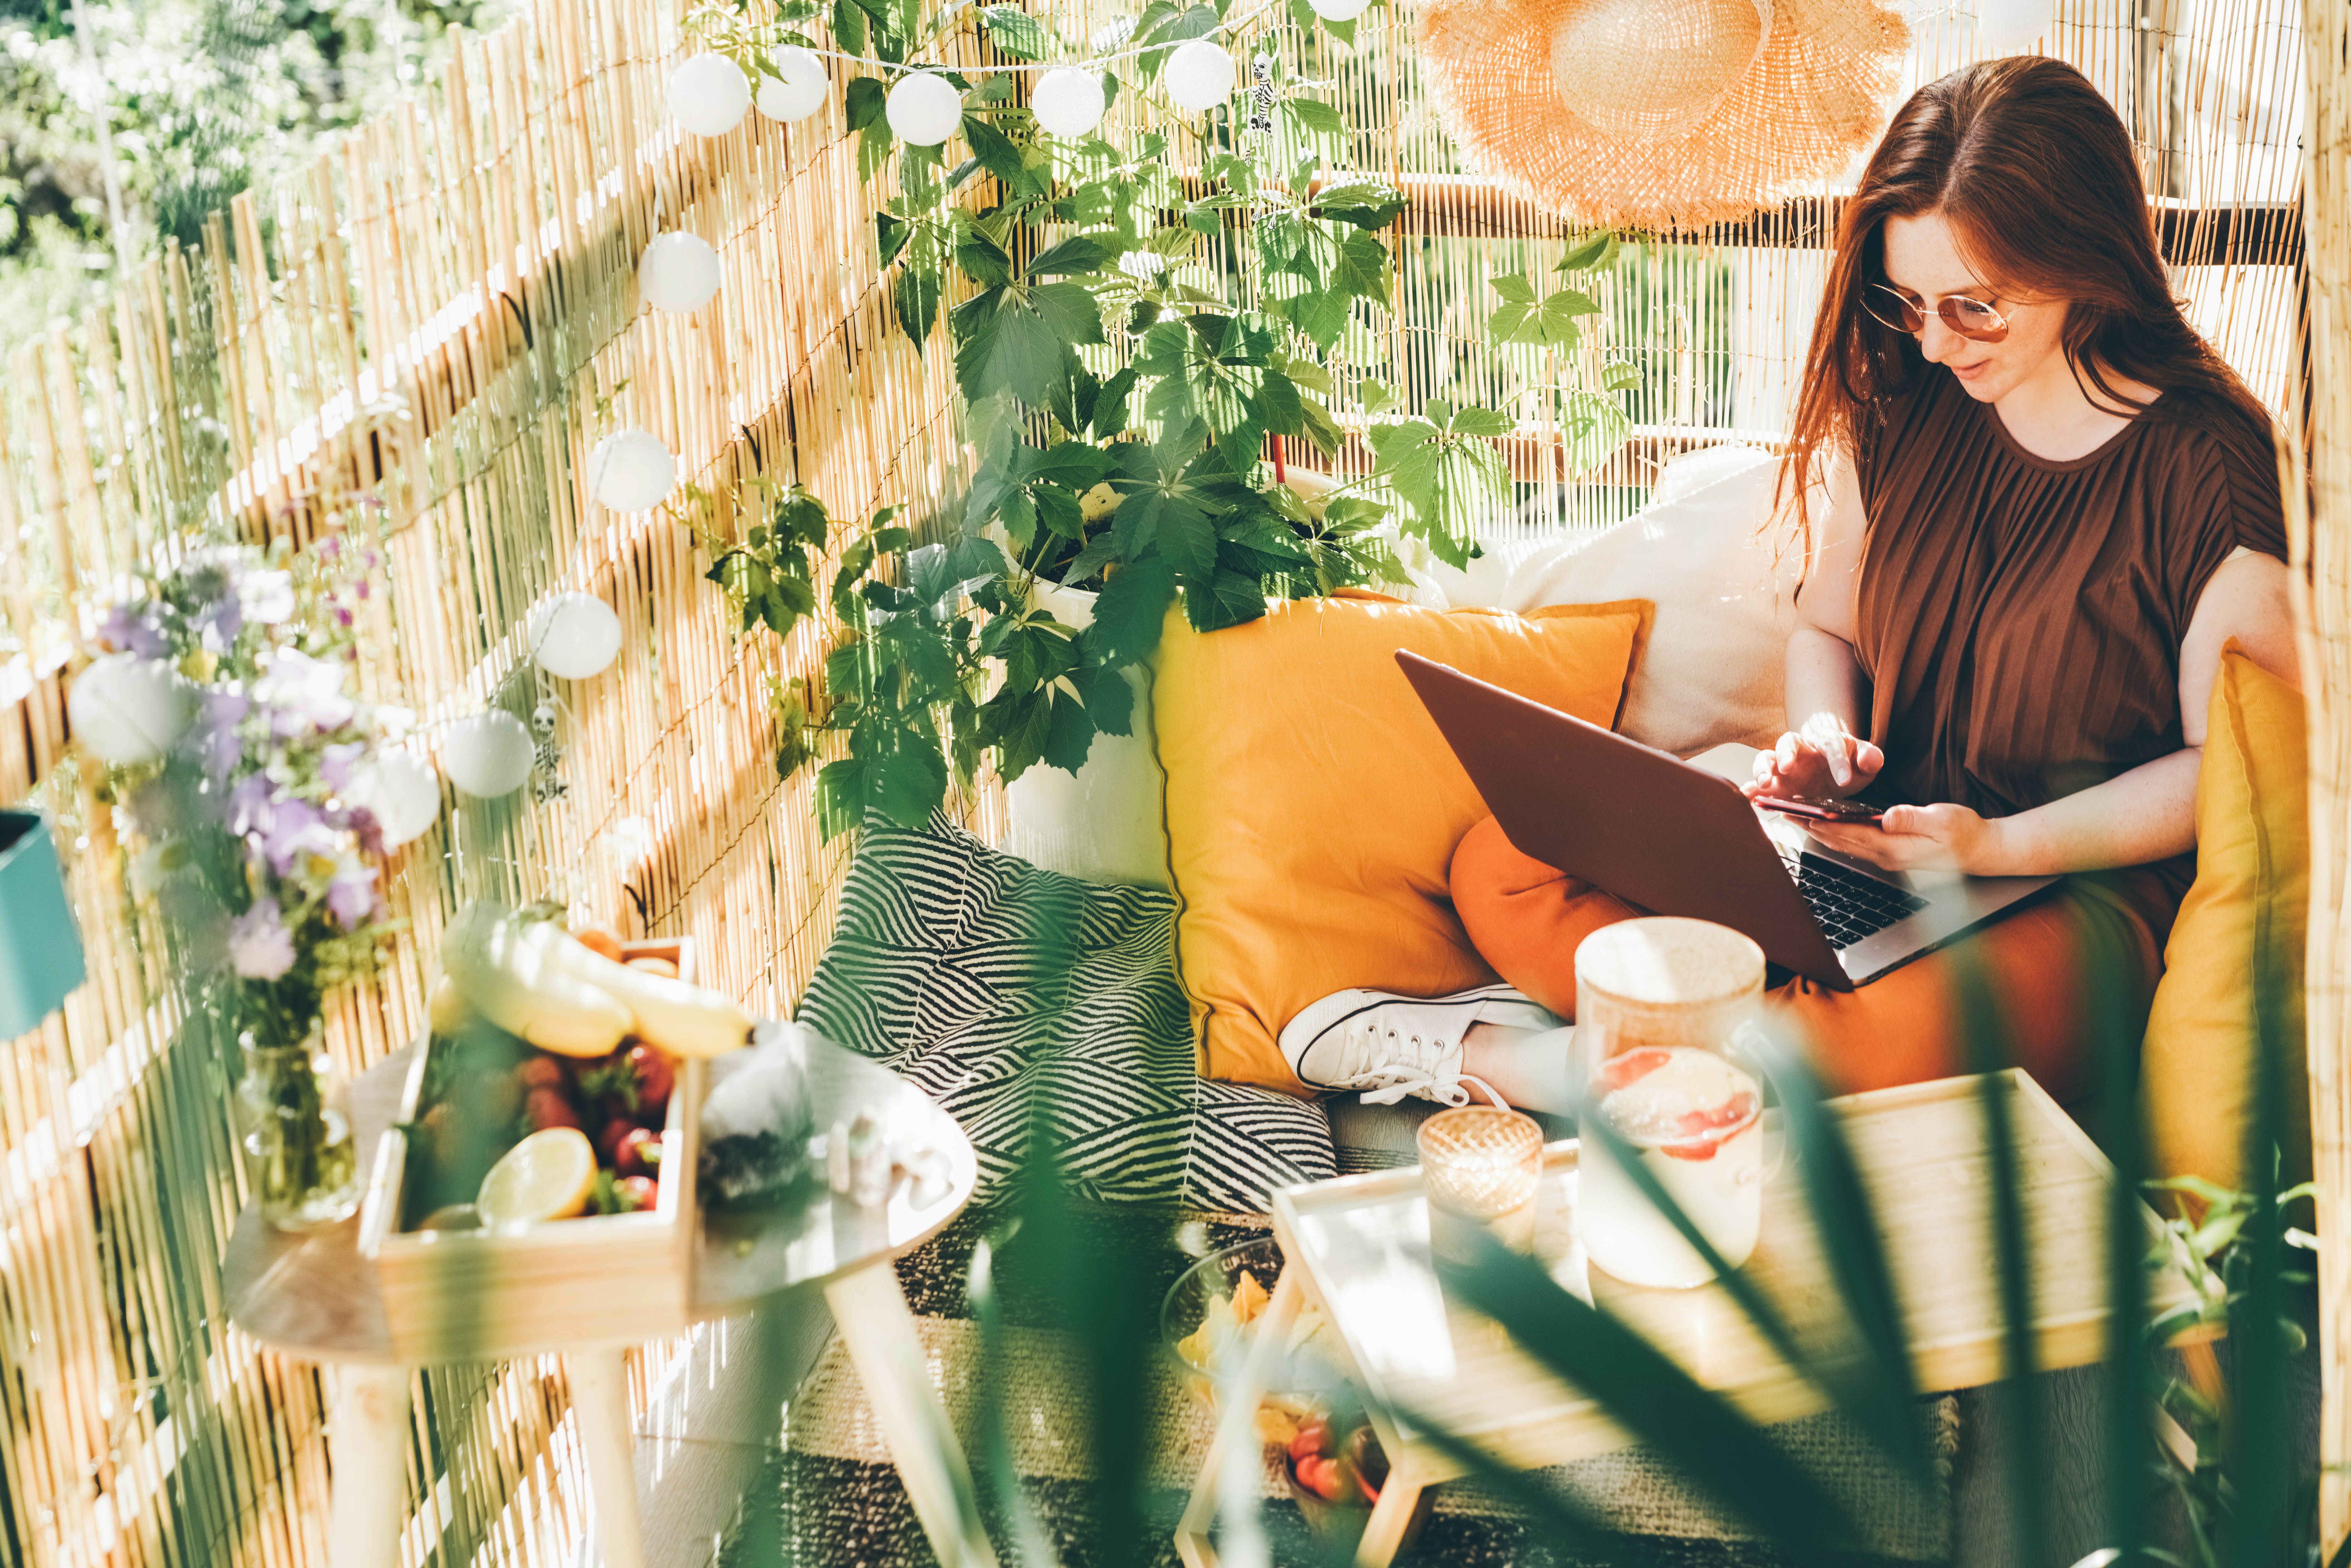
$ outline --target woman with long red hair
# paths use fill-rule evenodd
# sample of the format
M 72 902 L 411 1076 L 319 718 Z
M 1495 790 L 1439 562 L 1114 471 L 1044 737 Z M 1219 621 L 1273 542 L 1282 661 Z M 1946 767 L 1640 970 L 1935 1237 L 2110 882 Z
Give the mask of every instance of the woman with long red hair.
M 2093 1006 L 2126 1006 L 2143 1022 L 2169 928 L 2194 871 L 2196 789 L 2209 696 L 2230 640 L 2271 672 L 2296 675 L 2281 497 L 2267 413 L 2184 319 L 2165 271 L 2130 141 L 2112 108 L 2076 69 L 2029 56 L 1975 64 L 1920 89 L 1898 110 L 1844 212 L 1782 476 L 1807 557 L 1785 674 L 1791 730 L 1758 760 L 1754 792 L 1864 799 L 1885 808 L 1881 825 L 1818 825 L 1832 846 L 1892 868 L 2062 876 L 2055 887 L 1956 944 L 1847 994 L 1793 980 L 1774 994 L 1834 1087 L 1859 1090 L 1963 1071 L 1954 977 L 1967 967 L 1988 981 L 2018 1061 L 2059 1094 L 2082 1086 Z M 1567 1108 L 1567 1053 L 1553 1020 L 1574 1016 L 1573 952 L 1586 934 L 1640 911 L 1516 852 L 1489 819 L 1464 839 L 1450 880 L 1464 927 L 1508 986 L 1437 999 L 1351 992 L 1306 1010 L 1281 1036 L 1287 1057 L 1306 1082 L 1461 1102 L 1467 1076 L 1534 1107 Z

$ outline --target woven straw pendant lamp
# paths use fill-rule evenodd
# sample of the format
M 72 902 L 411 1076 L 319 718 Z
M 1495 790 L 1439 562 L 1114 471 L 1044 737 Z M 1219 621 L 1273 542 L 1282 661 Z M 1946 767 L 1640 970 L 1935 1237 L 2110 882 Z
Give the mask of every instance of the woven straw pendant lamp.
M 1901 16 L 1876 0 L 1423 0 L 1415 36 L 1440 118 L 1471 162 L 1545 208 L 1580 224 L 1642 229 L 1698 226 L 1742 216 L 1843 169 L 1880 128 L 1909 30 Z

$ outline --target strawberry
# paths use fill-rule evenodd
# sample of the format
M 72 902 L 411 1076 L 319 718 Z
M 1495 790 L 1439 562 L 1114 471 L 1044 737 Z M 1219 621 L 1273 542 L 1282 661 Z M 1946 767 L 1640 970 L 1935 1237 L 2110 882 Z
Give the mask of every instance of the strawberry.
M 661 1160 L 662 1145 L 660 1136 L 646 1127 L 632 1127 L 618 1140 L 612 1163 L 616 1172 L 625 1177 L 643 1176 L 657 1171 Z
M 630 1174 L 619 1166 L 619 1151 L 623 1141 L 630 1134 L 640 1130 L 635 1123 L 623 1115 L 615 1114 L 607 1121 L 593 1141 L 601 1163 L 621 1174 Z
M 532 1088 L 523 1102 L 523 1114 L 534 1132 L 552 1127 L 568 1127 L 580 1130 L 581 1124 L 579 1115 L 559 1089 L 549 1087 Z
M 627 1051 L 626 1061 L 636 1078 L 640 1112 L 649 1124 L 658 1124 L 664 1117 L 674 1085 L 674 1068 L 668 1058 L 651 1046 L 639 1041 Z
M 615 1194 L 621 1199 L 622 1212 L 649 1211 L 656 1207 L 659 1194 L 658 1184 L 653 1178 L 641 1175 L 622 1176 L 613 1183 Z
M 527 1059 L 515 1070 L 515 1079 L 526 1096 L 537 1090 L 560 1090 L 566 1082 L 562 1066 L 550 1056 L 539 1054 Z
M 1310 1417 L 1301 1423 L 1289 1447 L 1289 1453 L 1293 1461 L 1301 1461 L 1330 1452 L 1332 1436 L 1328 1417 L 1318 1416 Z
M 1294 1470 L 1297 1480 L 1302 1488 L 1326 1501 L 1337 1502 L 1344 1494 L 1343 1482 L 1338 1459 L 1326 1456 L 1316 1456 L 1295 1462 Z

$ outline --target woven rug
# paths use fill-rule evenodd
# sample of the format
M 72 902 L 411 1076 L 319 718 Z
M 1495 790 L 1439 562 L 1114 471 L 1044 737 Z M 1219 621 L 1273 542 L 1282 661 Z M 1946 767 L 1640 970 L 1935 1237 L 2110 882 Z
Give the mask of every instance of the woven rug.
M 920 1568 L 935 1561 L 912 1512 L 853 1369 L 836 1341 L 788 1407 L 771 1514 L 750 1520 L 723 1563 L 733 1568 L 780 1561 L 806 1568 Z M 1016 1467 L 1065 1568 L 1083 1568 L 1102 1559 L 1089 1505 L 1091 1412 L 1074 1374 L 1073 1348 L 1025 1270 L 1017 1239 L 998 1254 L 997 1273 L 1009 1330 L 997 1367 Z M 1634 1448 L 1549 1471 L 1549 1477 L 1623 1536 L 1608 1561 L 1682 1568 L 1759 1568 L 1788 1560 L 1740 1535 L 1647 1450 Z M 1873 1531 L 1871 1553 L 1823 1560 L 1871 1568 L 1944 1561 L 1949 1553 L 1948 1482 L 1924 1501 L 1902 1485 L 1848 1423 L 1822 1416 L 1773 1427 L 1773 1437 Z M 981 1341 L 963 1291 L 974 1244 L 998 1227 L 994 1217 L 973 1213 L 900 1265 L 900 1275 L 947 1409 L 967 1453 L 977 1454 Z M 1149 1429 L 1149 1549 L 1139 1561 L 1174 1565 L 1172 1530 L 1207 1448 L 1214 1419 L 1158 1354 L 1155 1323 L 1135 1323 L 1139 1353 L 1155 1357 L 1150 1397 L 1128 1416 Z M 1586 1560 L 1561 1552 L 1474 1482 L 1432 1488 L 1430 1517 L 1398 1563 L 1473 1568 L 1520 1563 L 1571 1567 Z M 1131 1207 L 1080 1210 L 1079 1233 L 1102 1256 L 1148 1259 L 1151 1277 L 1135 1296 L 1154 1303 L 1196 1255 L 1260 1234 L 1259 1220 Z M 1270 1463 L 1264 1473 L 1260 1517 L 1276 1563 L 1327 1562 Z M 1921 1406 L 1945 1477 L 1956 1443 L 1955 1403 L 1947 1397 Z M 987 1523 L 999 1543 L 1010 1538 L 991 1510 Z

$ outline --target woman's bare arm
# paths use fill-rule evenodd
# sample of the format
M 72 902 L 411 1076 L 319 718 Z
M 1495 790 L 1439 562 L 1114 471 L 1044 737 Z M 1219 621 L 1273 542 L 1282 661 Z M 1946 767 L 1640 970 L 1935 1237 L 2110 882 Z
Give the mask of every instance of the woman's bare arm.
M 1857 482 L 1850 461 L 1839 461 L 1830 475 L 1828 505 L 1815 529 L 1785 656 L 1785 706 L 1791 727 L 1773 750 L 1760 756 L 1750 792 L 1837 798 L 1856 791 L 1875 777 L 1885 760 L 1877 747 L 1859 738 L 1867 707 L 1866 687 L 1854 646 L 1857 632 L 1857 591 L 1865 518 Z
M 2152 862 L 2187 852 L 2196 843 L 2195 798 L 2210 695 L 2226 643 L 2235 638 L 2256 664 L 2299 684 L 2287 566 L 2274 558 L 2244 550 L 2230 558 L 2207 583 L 2182 643 L 2179 690 L 2186 747 L 2091 788 L 2009 818 L 1988 819 L 1952 804 L 1891 808 L 1880 830 L 1822 825 L 1816 834 L 1833 846 L 1894 867 L 1943 867 L 1986 874 L 2052 874 Z

